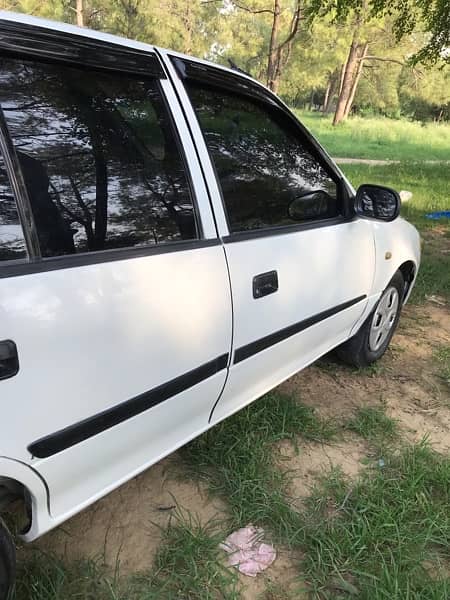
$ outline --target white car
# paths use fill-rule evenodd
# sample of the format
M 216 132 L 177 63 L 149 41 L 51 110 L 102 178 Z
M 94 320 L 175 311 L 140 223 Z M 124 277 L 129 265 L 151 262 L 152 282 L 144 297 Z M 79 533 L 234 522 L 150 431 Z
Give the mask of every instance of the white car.
M 399 217 L 399 194 L 385 187 L 364 185 L 356 193 L 331 158 L 278 97 L 245 74 L 145 44 L 63 24 L 2 12 L 0 18 L 0 510 L 11 499 L 21 499 L 29 519 L 21 538 L 33 541 L 334 348 L 355 366 L 369 365 L 385 352 L 416 277 L 420 259 L 420 239 L 415 228 Z M 0 528 L 0 599 L 5 598 L 14 577 L 14 549 L 5 525 Z

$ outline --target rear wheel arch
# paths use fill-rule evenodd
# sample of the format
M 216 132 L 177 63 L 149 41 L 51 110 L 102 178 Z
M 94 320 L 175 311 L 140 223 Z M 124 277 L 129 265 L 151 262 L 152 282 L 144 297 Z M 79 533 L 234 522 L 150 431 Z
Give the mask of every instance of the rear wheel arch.
M 6 525 L 0 517 L 0 600 L 7 600 L 12 597 L 14 588 L 16 569 L 16 551 L 13 539 Z
M 4 457 L 0 457 L 0 490 L 6 503 L 8 500 L 7 495 L 9 495 L 11 500 L 15 499 L 21 501 L 25 516 L 25 526 L 18 533 L 24 541 L 31 541 L 37 538 L 42 533 L 51 528 L 50 524 L 51 520 L 48 508 L 48 492 L 45 483 L 39 475 L 29 466 L 22 462 Z
M 33 516 L 32 497 L 28 488 L 22 483 L 9 477 L 0 476 L 0 519 L 2 514 L 9 512 L 10 508 L 13 507 L 12 511 L 17 520 L 18 533 L 24 535 L 30 530 Z

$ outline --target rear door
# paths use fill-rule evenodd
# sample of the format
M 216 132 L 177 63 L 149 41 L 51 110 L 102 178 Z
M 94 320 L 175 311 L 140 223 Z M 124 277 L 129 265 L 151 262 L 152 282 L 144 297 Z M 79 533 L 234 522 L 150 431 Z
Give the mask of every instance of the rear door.
M 209 414 L 223 386 L 231 343 L 231 306 L 228 272 L 195 154 L 173 90 L 155 54 L 70 35 L 24 26 L 15 29 L 2 21 L 2 43 L 16 46 L 17 52 L 2 55 L 0 64 L 1 143 L 20 211 L 27 222 L 27 253 L 3 165 L 0 173 L 0 341 L 12 340 L 17 350 L 18 371 L 1 380 L 0 454 L 26 462 L 39 472 L 49 487 L 51 513 L 58 521 L 76 511 L 206 429 Z M 45 58 L 33 51 L 51 37 L 53 53 L 43 44 Z M 0 353 L 14 352 L 0 343 Z
M 374 244 L 371 224 L 350 216 L 347 187 L 340 173 L 318 145 L 274 96 L 247 78 L 202 64 L 175 58 L 177 86 L 186 92 L 193 110 L 190 114 L 194 134 L 201 152 L 206 143 L 205 162 L 212 161 L 211 170 L 208 176 L 217 214 L 223 214 L 223 219 L 218 218 L 227 257 L 232 285 L 234 318 L 233 357 L 226 388 L 212 416 L 213 420 L 220 419 L 262 394 L 348 337 L 353 327 L 364 311 L 374 275 Z

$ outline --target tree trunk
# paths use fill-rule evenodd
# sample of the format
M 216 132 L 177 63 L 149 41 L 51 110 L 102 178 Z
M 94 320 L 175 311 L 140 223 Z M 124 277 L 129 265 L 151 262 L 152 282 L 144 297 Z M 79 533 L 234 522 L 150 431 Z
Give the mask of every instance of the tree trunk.
M 358 53 L 359 55 L 357 68 L 353 79 L 352 86 L 350 93 L 345 106 L 343 119 L 347 118 L 350 112 L 354 99 L 356 91 L 362 72 L 364 60 L 367 54 L 368 50 L 368 43 L 366 42 L 363 46 L 359 46 Z
M 76 9 L 77 25 L 81 27 L 84 27 L 84 11 L 83 0 L 76 0 Z
M 332 105 L 334 97 L 339 93 L 341 75 L 340 70 L 336 69 L 331 73 L 330 73 L 325 95 L 324 102 L 322 108 L 322 112 L 326 114 L 330 112 Z
M 280 4 L 280 0 L 274 0 L 274 6 L 272 28 L 268 56 L 267 79 L 267 86 L 276 93 L 276 88 L 278 87 L 277 76 L 278 40 L 280 25 L 281 8 Z
M 336 109 L 333 121 L 333 125 L 336 125 L 345 118 L 345 109 L 352 90 L 353 82 L 358 64 L 358 45 L 357 40 L 353 39 L 349 52 L 348 58 L 345 67 L 345 71 L 343 75 L 342 87 L 340 92 Z
M 331 89 L 331 84 L 332 86 L 331 79 L 331 75 L 329 78 L 325 92 L 324 99 L 321 109 L 321 113 L 322 111 L 324 114 L 327 104 L 328 106 L 329 100 Z

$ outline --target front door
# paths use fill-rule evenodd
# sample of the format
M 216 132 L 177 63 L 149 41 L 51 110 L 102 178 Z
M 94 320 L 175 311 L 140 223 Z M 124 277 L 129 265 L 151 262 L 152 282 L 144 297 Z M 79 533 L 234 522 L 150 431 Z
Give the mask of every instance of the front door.
M 2 359 L 14 349 L 1 341 L 14 341 L 19 370 L 0 380 L 1 413 L 0 428 L 0 454 L 31 464 L 49 486 L 50 511 L 56 520 L 64 519 L 207 428 L 209 414 L 223 386 L 231 345 L 231 304 L 228 274 L 222 246 L 217 238 L 207 195 L 199 180 L 194 187 L 189 175 L 195 167 L 195 153 L 189 145 L 182 151 L 178 135 L 187 135 L 186 125 L 176 132 L 166 102 L 181 114 L 172 87 L 162 73 L 129 74 L 130 64 L 120 73 L 50 61 L 6 56 L 0 60 L 0 102 L 3 113 L 2 140 L 17 171 L 8 173 L 12 181 L 22 180 L 25 190 L 18 202 L 29 206 L 33 217 L 28 260 L 3 164 L 0 168 L 0 367 L 7 368 Z M 121 47 L 115 47 L 115 69 Z
M 218 211 L 222 206 L 227 228 L 222 232 L 232 285 L 234 322 L 233 357 L 225 390 L 212 415 L 213 420 L 221 419 L 263 393 L 347 338 L 352 328 L 364 311 L 374 275 L 374 244 L 371 224 L 350 216 L 347 203 L 348 191 L 341 174 L 282 104 L 261 87 L 242 77 L 202 66 L 198 70 L 192 62 L 184 67 L 185 86 L 213 165 L 220 186 L 211 192 L 216 195 Z M 202 144 L 199 131 L 198 144 Z

